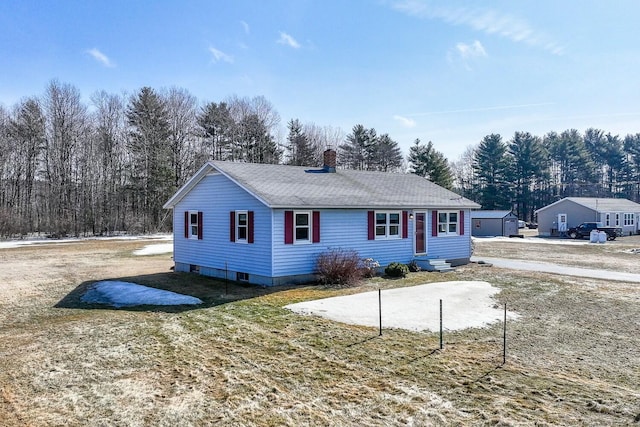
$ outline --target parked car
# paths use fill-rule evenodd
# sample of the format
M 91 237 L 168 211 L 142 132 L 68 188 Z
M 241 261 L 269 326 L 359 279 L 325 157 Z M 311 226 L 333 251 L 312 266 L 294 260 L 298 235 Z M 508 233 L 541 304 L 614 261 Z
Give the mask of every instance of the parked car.
M 538 224 L 534 222 L 528 222 L 527 224 L 526 222 L 526 227 L 530 229 L 536 229 L 538 228 Z
M 525 221 L 521 220 L 520 220 L 518 222 L 518 226 L 519 230 L 521 228 L 525 228 Z
M 577 239 L 581 239 L 585 237 L 589 237 L 592 230 L 604 231 L 607 235 L 607 240 L 614 240 L 618 237 L 623 235 L 622 229 L 619 227 L 606 227 L 601 224 L 603 223 L 595 222 L 584 222 L 576 227 L 574 227 L 569 229 L 567 233 L 570 238 Z

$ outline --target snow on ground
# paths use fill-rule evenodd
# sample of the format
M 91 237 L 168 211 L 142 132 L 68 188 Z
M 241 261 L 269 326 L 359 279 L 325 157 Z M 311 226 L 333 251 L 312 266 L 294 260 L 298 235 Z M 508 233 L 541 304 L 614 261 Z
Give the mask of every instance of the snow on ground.
M 189 305 L 202 304 L 201 300 L 195 297 L 180 294 L 168 291 L 152 288 L 134 283 L 118 281 L 101 281 L 92 284 L 81 298 L 81 302 L 90 303 L 107 304 L 116 307 L 124 307 L 142 305 Z
M 148 255 L 153 255 L 169 253 L 173 253 L 173 243 L 167 243 L 163 244 L 159 244 L 147 245 L 144 247 L 133 252 L 133 255 L 143 256 Z
M 12 240 L 0 241 L 0 249 L 10 249 L 30 245 L 67 244 L 90 240 L 162 240 L 171 241 L 173 237 L 171 234 L 157 234 L 155 235 L 123 235 L 104 237 L 69 238 L 67 239 L 54 239 L 39 237 L 17 240 Z
M 504 316 L 504 308 L 497 306 L 493 296 L 501 290 L 484 281 L 453 281 L 426 284 L 412 287 L 381 290 L 381 307 L 383 328 L 398 328 L 419 331 L 440 331 L 440 298 L 443 302 L 443 330 L 458 330 L 467 328 L 480 327 L 502 320 Z M 375 327 L 379 327 L 379 317 L 378 292 L 374 291 L 291 304 L 284 307 L 300 314 L 315 315 L 339 322 Z M 508 312 L 508 318 L 515 319 L 520 316 L 516 313 Z
M 473 236 L 472 241 L 491 242 L 504 242 L 515 243 L 538 244 L 563 245 L 579 245 L 598 244 L 596 243 L 590 243 L 588 239 L 584 240 L 577 240 L 565 238 L 536 237 L 513 238 L 501 236 L 489 237 L 477 237 Z

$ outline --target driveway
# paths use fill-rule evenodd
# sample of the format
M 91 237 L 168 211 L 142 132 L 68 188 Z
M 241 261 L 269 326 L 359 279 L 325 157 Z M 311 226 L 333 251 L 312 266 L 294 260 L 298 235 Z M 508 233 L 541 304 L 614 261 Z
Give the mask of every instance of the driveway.
M 472 262 L 483 262 L 492 264 L 496 267 L 510 269 L 541 272 L 580 277 L 640 283 L 640 274 L 603 270 L 580 268 L 542 262 L 536 262 L 499 258 L 475 257 L 471 257 Z

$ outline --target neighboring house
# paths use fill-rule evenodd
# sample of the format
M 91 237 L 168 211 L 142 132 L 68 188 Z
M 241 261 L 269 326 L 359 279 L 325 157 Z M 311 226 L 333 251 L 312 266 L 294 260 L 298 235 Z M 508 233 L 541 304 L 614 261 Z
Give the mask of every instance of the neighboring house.
M 621 227 L 624 235 L 637 234 L 639 229 L 640 205 L 627 199 L 601 198 L 568 197 L 557 201 L 536 211 L 539 234 L 543 236 L 553 236 L 558 235 L 570 228 L 585 222 L 600 222 L 605 226 Z
M 323 168 L 213 161 L 206 163 L 163 207 L 173 209 L 175 271 L 189 272 L 270 286 L 315 280 L 316 256 L 332 248 L 355 249 L 362 258 L 373 258 L 383 267 L 392 262 L 408 263 L 414 259 L 427 263 L 431 260 L 446 260 L 455 266 L 469 262 L 471 254 L 470 211 L 479 205 L 414 174 L 336 170 L 336 152 L 327 149 Z
M 472 236 L 482 237 L 491 236 L 511 236 L 518 235 L 519 231 L 518 217 L 512 211 L 500 210 L 471 210 Z

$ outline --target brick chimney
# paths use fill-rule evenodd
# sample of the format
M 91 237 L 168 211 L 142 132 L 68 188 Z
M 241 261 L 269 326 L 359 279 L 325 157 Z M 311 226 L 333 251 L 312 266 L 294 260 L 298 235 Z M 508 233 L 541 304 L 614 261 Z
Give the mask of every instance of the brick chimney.
M 337 155 L 335 150 L 331 149 L 328 149 L 324 151 L 323 156 L 324 162 L 323 169 L 327 172 L 336 172 L 336 161 Z

